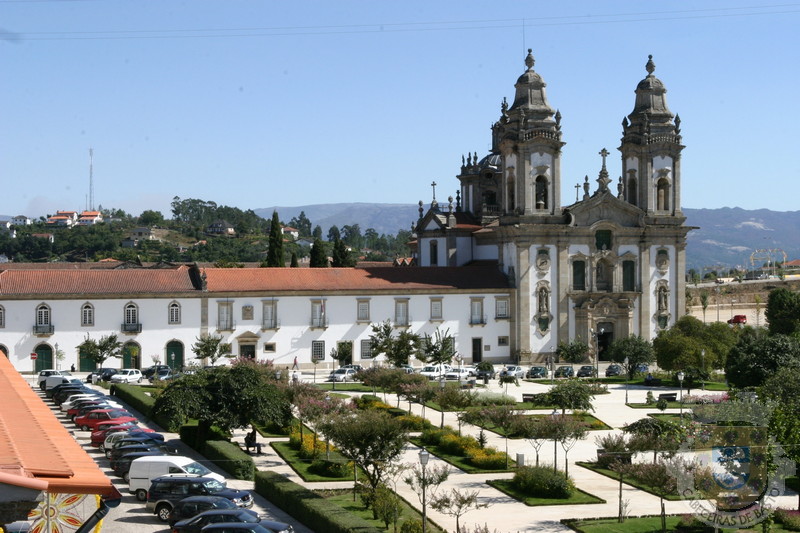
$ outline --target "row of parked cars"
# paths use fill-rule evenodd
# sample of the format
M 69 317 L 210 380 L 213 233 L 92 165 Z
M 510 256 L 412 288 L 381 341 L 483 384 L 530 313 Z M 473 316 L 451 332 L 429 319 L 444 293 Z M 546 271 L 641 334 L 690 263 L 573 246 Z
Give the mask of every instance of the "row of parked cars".
M 114 473 L 128 484 L 128 490 L 163 522 L 169 523 L 172 532 L 257 533 L 289 533 L 294 530 L 290 524 L 268 520 L 250 509 L 255 501 L 249 491 L 228 488 L 225 479 L 191 458 L 179 455 L 176 449 L 168 443 L 163 435 L 140 425 L 137 418 L 111 397 L 88 386 L 80 379 L 61 376 L 67 380 L 48 388 L 47 381 L 51 376 L 45 376 L 45 395 L 81 430 L 90 432 L 90 444 L 104 452 Z

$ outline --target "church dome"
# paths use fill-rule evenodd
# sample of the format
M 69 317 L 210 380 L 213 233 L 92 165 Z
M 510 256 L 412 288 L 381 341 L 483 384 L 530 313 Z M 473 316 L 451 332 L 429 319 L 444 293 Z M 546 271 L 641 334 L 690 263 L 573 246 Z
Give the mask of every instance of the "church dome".
M 502 159 L 500 154 L 489 154 L 479 161 L 478 165 L 480 173 L 486 170 L 497 171 L 501 168 L 502 163 Z
M 509 111 L 509 115 L 514 116 L 519 114 L 536 121 L 551 121 L 554 111 L 548 104 L 545 91 L 546 84 L 540 75 L 533 70 L 535 61 L 532 54 L 532 50 L 528 48 L 528 54 L 525 60 L 527 70 L 518 79 L 515 85 L 516 92 L 514 101 Z
M 673 116 L 667 105 L 666 96 L 667 91 L 663 82 L 654 75 L 655 64 L 650 54 L 646 67 L 648 74 L 644 79 L 639 82 L 635 91 L 636 95 L 635 106 L 629 117 L 631 124 L 637 124 L 647 121 L 653 126 L 666 126 L 671 124 Z

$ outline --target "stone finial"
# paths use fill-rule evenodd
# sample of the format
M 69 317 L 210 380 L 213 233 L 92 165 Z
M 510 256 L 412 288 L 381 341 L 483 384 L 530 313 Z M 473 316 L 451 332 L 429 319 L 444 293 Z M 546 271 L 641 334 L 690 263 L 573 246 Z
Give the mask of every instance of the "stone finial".
M 463 154 L 462 153 L 461 160 L 462 162 L 461 165 L 463 169 L 465 166 L 465 158 Z
M 676 134 L 680 134 L 680 128 L 681 120 L 678 114 L 676 114 L 674 122 L 675 122 L 675 132 Z
M 508 107 L 508 103 L 506 97 L 504 97 L 502 102 L 501 105 L 501 112 L 503 116 L 507 116 Z
M 583 186 L 584 191 L 583 200 L 587 200 L 589 197 L 589 193 L 590 187 L 588 177 L 588 175 L 585 175 L 585 180 Z
M 620 176 L 618 181 L 617 190 L 618 188 L 618 193 L 617 197 L 622 200 L 624 196 L 624 185 L 622 177 Z
M 560 110 L 557 110 L 555 116 L 554 115 L 557 130 L 560 130 L 561 126 L 560 127 L 561 123 L 562 115 L 560 114 Z
M 419 219 L 422 219 L 424 214 L 423 202 L 424 201 L 420 200 L 418 205 L 419 205 L 418 209 L 419 213 Z
M 460 212 L 461 210 L 461 202 L 460 191 L 457 191 L 456 196 L 456 210 Z
M 656 67 L 655 64 L 652 59 L 654 57 L 651 55 L 648 56 L 648 61 L 646 65 L 646 69 L 648 73 L 648 75 L 653 75 L 653 71 L 654 72 Z
M 527 69 L 527 70 L 531 70 L 534 66 L 535 62 L 534 58 L 532 54 L 532 49 L 529 48 L 527 57 L 525 58 L 525 62 Z

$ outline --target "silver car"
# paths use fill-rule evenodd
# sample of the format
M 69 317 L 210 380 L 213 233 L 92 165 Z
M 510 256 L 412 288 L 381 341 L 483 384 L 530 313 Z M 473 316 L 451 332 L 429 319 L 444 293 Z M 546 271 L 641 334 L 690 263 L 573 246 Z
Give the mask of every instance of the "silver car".
M 513 365 L 506 365 L 500 373 L 500 377 L 510 376 L 514 377 L 518 379 L 523 379 L 525 375 L 525 370 L 521 366 Z

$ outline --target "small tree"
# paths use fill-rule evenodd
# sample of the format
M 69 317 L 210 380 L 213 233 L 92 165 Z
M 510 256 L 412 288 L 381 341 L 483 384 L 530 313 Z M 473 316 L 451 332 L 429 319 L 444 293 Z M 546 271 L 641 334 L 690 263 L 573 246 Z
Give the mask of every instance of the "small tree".
M 345 342 L 339 342 L 336 347 L 331 349 L 330 355 L 332 359 L 336 360 L 339 364 L 341 366 L 352 363 L 353 342 L 347 341 Z
M 87 333 L 86 340 L 76 347 L 84 356 L 90 359 L 98 366 L 102 367 L 105 361 L 111 357 L 120 358 L 123 344 L 119 341 L 116 334 L 102 336 L 98 341 L 92 340 Z
M 191 348 L 197 359 L 208 360 L 213 367 L 218 359 L 231 352 L 231 344 L 222 342 L 223 336 L 205 334 L 196 338 L 196 341 Z
M 441 418 L 440 427 L 444 427 L 444 412 L 454 410 L 459 412 L 465 409 L 471 405 L 473 400 L 472 395 L 456 386 L 445 386 L 436 390 L 434 399 L 439 405 L 441 409 Z M 459 416 L 459 432 L 461 424 L 461 419 Z
M 519 416 L 513 430 L 514 434 L 527 440 L 535 450 L 536 457 L 535 462 L 535 466 L 539 467 L 539 456 L 540 450 L 546 440 L 551 438 L 543 421 L 547 418 Z
M 457 489 L 454 489 L 444 494 L 432 497 L 431 506 L 435 510 L 456 518 L 456 532 L 460 532 L 460 517 L 471 510 L 485 508 L 488 504 L 478 502 L 478 491 L 466 491 L 462 492 Z
M 629 380 L 632 379 L 639 365 L 646 364 L 652 364 L 656 359 L 652 343 L 635 334 L 627 337 L 615 340 L 610 344 L 605 352 L 609 359 L 622 365 L 627 375 Z
M 566 413 L 566 409 L 587 411 L 594 410 L 592 403 L 594 396 L 591 386 L 586 382 L 578 380 L 568 380 L 559 383 L 552 387 L 549 393 L 552 403 L 562 410 L 562 415 Z
M 436 497 L 437 490 L 442 483 L 448 479 L 450 470 L 448 464 L 440 464 L 429 466 L 424 466 L 417 464 L 409 469 L 403 480 L 412 490 L 417 496 L 421 504 L 425 506 L 423 498 L 426 496 L 432 500 Z
M 442 332 L 437 328 L 433 337 L 426 335 L 422 340 L 422 352 L 421 359 L 425 362 L 432 364 L 449 364 L 456 355 L 455 348 L 455 338 L 449 334 L 449 329 Z
M 309 264 L 310 268 L 325 268 L 329 266 L 327 253 L 323 241 L 318 236 L 313 242 L 310 253 Z
M 586 425 L 573 417 L 561 415 L 558 423 L 554 425 L 556 430 L 553 437 L 561 446 L 564 451 L 565 477 L 568 476 L 568 452 L 574 447 L 578 440 L 585 438 L 588 431 Z
M 703 323 L 706 323 L 706 311 L 708 307 L 709 303 L 709 293 L 706 291 L 700 291 L 699 297 L 702 309 L 703 315 Z
M 559 360 L 575 364 L 581 363 L 587 360 L 587 354 L 589 350 L 589 345 L 578 338 L 567 343 L 560 342 L 556 350 L 556 354 Z
M 411 357 L 418 356 L 419 352 L 420 340 L 419 336 L 405 329 L 400 330 L 395 335 L 395 329 L 389 320 L 376 324 L 372 324 L 371 327 L 373 333 L 370 337 L 370 342 L 374 355 L 384 354 L 388 362 L 397 367 L 408 363 Z
M 273 211 L 270 227 L 270 231 L 268 239 L 268 248 L 266 260 L 267 267 L 281 267 L 285 266 L 284 261 L 283 238 L 282 228 L 277 211 Z
M 644 418 L 622 428 L 624 433 L 629 433 L 631 437 L 628 442 L 630 450 L 636 452 L 653 451 L 653 463 L 657 462 L 659 452 L 666 456 L 675 452 L 678 448 L 684 434 L 683 428 L 678 424 L 668 420 L 649 418 Z

